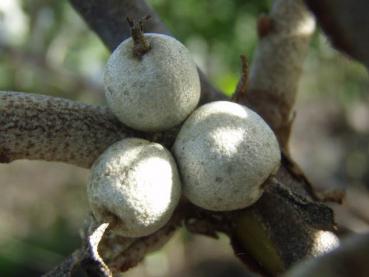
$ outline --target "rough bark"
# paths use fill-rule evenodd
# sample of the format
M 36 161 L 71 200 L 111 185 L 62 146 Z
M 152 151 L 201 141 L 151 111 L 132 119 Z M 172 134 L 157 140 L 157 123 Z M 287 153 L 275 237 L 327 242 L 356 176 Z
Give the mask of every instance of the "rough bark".
M 270 180 L 265 184 L 266 190 L 263 196 L 254 206 L 239 213 L 232 220 L 231 236 L 236 255 L 260 272 L 266 275 L 274 275 L 283 272 L 296 262 L 307 257 L 322 255 L 338 245 L 338 240 L 334 233 L 335 227 L 332 211 L 318 201 L 312 191 L 312 187 L 297 166 L 285 155 L 281 167 L 274 182 Z M 299 78 L 302 70 L 302 66 L 315 25 L 313 18 L 304 5 L 303 0 L 276 0 L 269 15 L 261 16 L 258 23 L 258 31 L 260 40 L 251 67 L 248 85 L 248 91 L 246 95 L 238 95 L 238 102 L 244 103 L 258 112 L 274 130 L 282 147 L 288 153 L 288 140 L 292 123 L 293 108 L 297 92 Z M 328 238 L 322 241 L 321 237 Z
M 232 239 L 236 254 L 242 258 L 248 257 L 247 264 L 255 263 L 259 266 L 258 271 L 270 274 L 274 274 L 285 270 L 294 263 L 307 256 L 322 255 L 329 247 L 322 243 L 318 248 L 313 248 L 317 231 L 332 231 L 334 227 L 333 218 L 331 210 L 314 201 L 314 197 L 309 191 L 309 185 L 302 175 L 298 175 L 294 165 L 285 159 L 275 181 L 268 180 L 266 193 L 253 207 L 234 213 L 226 213 L 216 216 L 221 218 L 212 231 L 201 232 L 209 234 L 219 231 L 227 233 Z M 127 136 L 141 135 L 119 124 L 105 108 L 86 105 L 59 98 L 19 93 L 1 92 L 0 112 L 0 139 L 2 162 L 8 162 L 12 160 L 24 158 L 31 159 L 40 159 L 69 162 L 81 166 L 88 167 L 106 147 L 115 141 Z M 153 246 L 160 245 L 168 239 L 178 224 L 178 217 L 170 221 L 163 231 L 132 242 L 132 247 L 122 248 L 111 264 L 120 269 L 127 269 L 140 261 Z M 207 221 L 212 225 L 214 214 L 199 212 L 199 209 L 182 204 L 178 209 L 188 211 L 179 220 L 193 218 Z M 151 138 L 156 137 L 158 143 L 166 139 L 165 143 L 172 143 L 175 135 L 167 136 L 160 134 L 150 134 Z M 265 255 L 262 245 L 276 255 Z M 287 233 L 285 227 L 289 225 Z
M 306 54 L 311 36 L 314 31 L 315 27 L 314 19 L 306 8 L 302 0 L 276 0 L 269 15 L 261 16 L 258 23 L 259 43 L 251 67 L 248 88 L 248 92 L 240 102 L 248 105 L 259 113 L 269 124 L 278 136 L 280 144 L 287 150 L 287 146 L 293 117 L 293 108 L 297 92 L 299 79 L 302 71 L 303 62 Z
M 310 185 L 303 176 L 295 173 L 289 160 L 284 157 L 280 170 L 274 179 L 270 179 L 265 183 L 266 189 L 260 200 L 254 205 L 247 209 L 238 212 L 232 219 L 232 226 L 230 234 L 236 255 L 247 264 L 252 265 L 258 271 L 268 276 L 282 273 L 296 263 L 303 259 L 322 255 L 338 246 L 339 242 L 334 232 L 335 226 L 332 210 L 317 201 L 314 194 L 310 194 Z M 328 239 L 322 240 L 322 235 Z
M 215 231 L 225 232 L 232 240 L 236 255 L 263 274 L 275 275 L 284 271 L 293 264 L 306 257 L 321 255 L 338 244 L 334 233 L 333 215 L 331 210 L 317 202 L 306 179 L 289 159 L 284 158 L 280 170 L 275 178 L 271 178 L 265 183 L 266 190 L 262 198 L 252 207 L 239 211 L 227 213 L 211 213 L 183 203 L 177 209 L 187 211 L 178 220 L 205 222 L 209 226 L 197 231 L 214 236 Z M 175 133 L 143 135 L 129 129 L 118 123 L 106 109 L 77 103 L 63 99 L 13 93 L 1 93 L 0 104 L 0 159 L 4 162 L 22 158 L 64 161 L 82 166 L 88 167 L 108 145 L 126 136 L 141 136 L 170 145 L 175 137 Z M 251 91 L 245 101 L 261 113 L 276 132 L 281 142 L 285 145 L 288 136 L 284 135 L 290 124 L 290 115 L 297 86 L 298 74 L 286 69 L 289 62 L 294 70 L 299 71 L 308 39 L 297 39 L 305 29 L 287 28 L 289 24 L 298 24 L 306 12 L 302 7 L 301 1 L 277 0 L 272 13 L 258 29 L 263 36 L 259 52 L 254 62 L 250 80 Z M 143 1 L 94 0 L 90 1 L 70 0 L 90 25 L 112 50 L 122 40 L 124 31 L 122 25 L 128 12 L 138 17 L 149 14 L 147 6 Z M 116 268 L 125 269 L 139 261 L 154 246 L 160 245 L 168 239 L 178 219 L 174 217 L 163 230 L 150 236 L 131 241 L 122 241 L 122 247 L 114 255 L 122 266 L 112 263 Z M 206 90 L 206 101 L 220 95 Z M 112 238 L 114 249 L 119 248 L 119 238 Z M 262 82 L 256 80 L 266 80 L 267 87 L 257 85 Z M 287 11 L 297 15 L 284 18 Z M 275 55 L 271 55 L 271 44 L 275 47 Z M 330 239 L 322 242 L 320 234 Z M 274 69 L 275 75 L 269 76 Z M 137 7 L 146 7 L 142 11 Z M 37 144 L 32 146 L 37 137 Z M 283 56 L 285 64 L 281 63 Z
M 361 277 L 367 276 L 369 271 L 368 256 L 369 258 L 369 234 L 361 234 L 351 237 L 343 242 L 341 246 L 327 255 L 314 259 L 307 260 L 302 262 L 289 271 L 285 276 L 290 277 L 306 277 L 313 276 L 336 277 L 354 276 Z
M 126 19 L 128 16 L 139 19 L 149 15 L 151 19 L 145 24 L 144 28 L 145 32 L 161 33 L 170 35 L 170 32 L 153 9 L 143 0 L 92 0 L 88 1 L 82 0 L 69 0 L 72 5 L 84 19 L 89 26 L 101 39 L 111 52 L 125 39 L 130 38 L 130 29 Z M 207 80 L 204 74 L 199 70 L 201 85 L 201 97 L 200 102 L 203 103 L 226 98 L 223 94 L 216 90 Z
M 34 159 L 50 161 L 59 161 L 77 165 L 82 167 L 89 168 L 98 155 L 106 148 L 113 143 L 128 136 L 132 136 L 137 133 L 122 125 L 106 108 L 84 104 L 61 98 L 17 92 L 0 92 L 0 162 L 4 163 L 19 159 Z

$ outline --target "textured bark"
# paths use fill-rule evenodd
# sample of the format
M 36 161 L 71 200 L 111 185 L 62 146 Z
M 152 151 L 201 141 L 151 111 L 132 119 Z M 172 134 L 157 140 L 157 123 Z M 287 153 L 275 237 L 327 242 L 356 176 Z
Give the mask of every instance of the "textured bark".
M 292 277 L 308 277 L 313 276 L 336 277 L 343 277 L 350 276 L 363 277 L 368 276 L 369 268 L 368 260 L 369 254 L 369 234 L 361 234 L 351 237 L 343 242 L 341 246 L 334 251 L 326 255 L 316 259 L 311 259 L 307 261 L 304 261 L 296 266 L 288 272 L 285 276 Z
M 169 149 L 172 145 L 179 130 L 178 127 L 165 132 L 151 133 L 145 133 L 130 129 L 117 120 L 107 107 L 90 105 L 76 102 L 68 99 L 36 94 L 16 92 L 8 92 L 0 91 L 0 163 L 7 163 L 19 159 L 40 160 L 64 162 L 82 167 L 89 168 L 98 156 L 111 144 L 127 137 L 137 137 L 160 143 Z
M 214 236 L 215 231 L 226 232 L 232 239 L 235 253 L 249 264 L 257 264 L 261 273 L 274 274 L 286 270 L 289 266 L 306 257 L 320 255 L 333 245 L 320 244 L 314 248 L 315 234 L 320 231 L 334 231 L 333 215 L 330 209 L 314 201 L 315 199 L 306 180 L 288 159 L 284 159 L 283 164 L 274 181 L 270 180 L 265 184 L 267 189 L 263 197 L 251 208 L 236 212 L 216 214 L 202 212 L 197 208 L 182 203 L 178 208 L 179 211 L 187 211 L 177 215 L 161 230 L 149 236 L 132 241 L 125 242 L 120 250 L 118 246 L 121 242 L 119 238 L 112 238 L 113 249 L 119 249 L 112 260 L 108 263 L 116 269 L 126 270 L 135 265 L 154 247 L 162 246 L 170 237 L 182 219 L 206 221 L 212 226 L 216 217 L 219 222 L 211 229 L 200 232 Z M 168 135 L 158 134 L 148 134 L 144 136 L 123 126 L 104 108 L 77 103 L 69 100 L 45 96 L 10 92 L 0 92 L 0 156 L 2 162 L 9 162 L 16 159 L 39 159 L 67 162 L 88 168 L 102 151 L 112 143 L 127 136 L 139 136 L 167 144 L 172 144 L 177 130 Z
M 334 47 L 348 55 L 365 64 L 368 69 L 369 67 L 369 30 L 367 26 L 369 26 L 369 19 L 367 15 L 367 12 L 369 8 L 369 2 L 366 0 L 358 0 L 354 1 L 348 0 L 305 0 L 305 2 L 314 13 L 317 18 L 320 25 L 323 29 L 330 39 Z
M 50 161 L 59 161 L 74 164 L 88 169 L 101 152 L 113 143 L 128 136 L 132 136 L 137 133 L 125 127 L 113 117 L 107 108 L 83 104 L 60 98 L 15 92 L 0 92 L 0 162 L 4 163 L 19 159 L 36 159 Z
M 338 244 L 333 232 L 334 228 L 333 215 L 330 209 L 317 202 L 311 191 L 310 185 L 291 161 L 285 158 L 276 177 L 268 180 L 265 185 L 266 191 L 262 198 L 253 206 L 244 210 L 226 213 L 210 213 L 194 207 L 190 209 L 183 202 L 177 209 L 190 211 L 173 219 L 161 230 L 147 237 L 131 240 L 113 237 L 110 242 L 114 257 L 106 257 L 111 267 L 125 270 L 139 261 L 152 249 L 165 243 L 177 226 L 177 221 L 206 221 L 211 230 L 202 229 L 202 233 L 214 236 L 214 230 L 224 232 L 231 238 L 236 254 L 247 263 L 266 275 L 275 275 L 284 271 L 293 264 L 306 257 L 321 255 Z M 88 168 L 99 154 L 108 146 L 119 139 L 129 136 L 145 137 L 169 145 L 173 142 L 176 133 L 144 135 L 124 127 L 104 108 L 80 104 L 59 98 L 2 92 L 0 96 L 0 159 L 4 162 L 22 158 L 64 161 Z M 312 22 L 300 0 L 276 0 L 272 13 L 259 22 L 259 32 L 262 36 L 259 49 L 252 67 L 250 79 L 250 92 L 244 101 L 259 112 L 275 130 L 282 144 L 286 145 L 290 123 L 290 115 L 297 88 L 297 83 L 311 28 L 301 28 L 300 22 Z M 126 15 L 141 17 L 150 13 L 154 18 L 151 28 L 160 28 L 161 23 L 143 1 L 94 0 L 90 1 L 70 0 L 89 24 L 112 50 L 123 38 L 128 36 L 125 20 Z M 205 102 L 220 96 L 203 85 Z M 324 231 L 331 240 L 321 242 L 318 235 Z
M 80 14 L 93 31 L 97 34 L 108 48 L 112 51 L 126 38 L 130 37 L 130 29 L 126 19 L 128 17 L 139 19 L 148 15 L 152 17 L 150 19 L 144 26 L 144 31 L 147 32 L 161 33 L 170 35 L 170 31 L 166 27 L 161 21 L 159 17 L 152 8 L 148 6 L 144 0 L 92 0 L 88 1 L 82 0 L 69 0 L 72 5 Z M 200 102 L 203 103 L 226 98 L 223 94 L 216 90 L 207 80 L 204 74 L 199 70 L 201 85 L 201 97 Z
M 236 254 L 243 261 L 261 273 L 267 275 L 274 275 L 282 273 L 292 265 L 303 259 L 321 255 L 338 246 L 338 240 L 334 233 L 335 227 L 332 210 L 321 204 L 312 192 L 312 187 L 297 166 L 288 158 L 284 156 L 281 167 L 274 181 L 270 180 L 265 183 L 266 190 L 263 196 L 255 205 L 238 213 L 232 219 L 232 229 L 229 234 Z M 303 63 L 311 36 L 315 27 L 314 20 L 304 5 L 303 0 L 276 0 L 270 14 L 259 18 L 258 25 L 258 30 L 260 41 L 251 67 L 248 86 L 248 93 L 239 97 L 238 102 L 248 105 L 255 110 L 265 119 L 275 132 L 282 147 L 287 152 L 288 142 L 292 121 L 292 113 Z M 322 237 L 329 238 L 322 241 Z
M 298 83 L 302 70 L 303 61 L 307 52 L 309 42 L 312 34 L 315 28 L 315 24 L 313 18 L 304 5 L 303 0 L 276 0 L 269 15 L 260 18 L 258 24 L 258 31 L 260 40 L 251 67 L 249 79 L 249 87 L 248 94 L 241 101 L 255 110 L 268 122 L 277 135 L 282 146 L 287 150 L 288 139 L 292 122 L 292 112 L 298 87 Z
M 282 161 L 282 165 L 276 176 L 265 183 L 266 189 L 260 200 L 254 205 L 247 209 L 237 212 L 232 219 L 232 228 L 229 234 L 231 238 L 236 255 L 247 264 L 252 265 L 256 270 L 265 275 L 275 275 L 284 272 L 294 264 L 303 259 L 322 255 L 338 246 L 339 242 L 334 232 L 335 226 L 332 210 L 317 201 L 315 195 L 310 192 L 310 185 L 303 175 L 296 174 L 293 164 L 285 157 Z M 322 236 L 329 239 L 322 240 Z

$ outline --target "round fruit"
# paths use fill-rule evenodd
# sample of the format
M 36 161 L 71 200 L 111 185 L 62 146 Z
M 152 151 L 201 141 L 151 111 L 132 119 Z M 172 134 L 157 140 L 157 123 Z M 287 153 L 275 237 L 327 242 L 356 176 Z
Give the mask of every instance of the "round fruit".
M 150 49 L 140 57 L 135 56 L 133 38 L 123 41 L 112 54 L 108 61 L 105 71 L 104 80 L 107 101 L 110 108 L 120 121 L 132 128 L 144 131 L 159 131 L 168 129 L 181 123 L 197 106 L 200 96 L 200 83 L 197 68 L 188 51 L 181 43 L 172 37 L 160 34 L 146 33 L 143 38 L 149 43 Z
M 263 190 L 261 186 L 268 177 L 278 169 L 280 162 L 280 152 L 278 142 L 273 132 L 260 116 L 248 108 L 231 102 L 220 101 L 207 104 L 198 109 L 185 121 L 175 142 L 173 150 L 182 176 L 184 194 L 194 204 L 209 210 L 224 211 L 239 209 L 249 206 L 258 200 L 262 194 Z
M 181 192 L 180 180 L 175 162 L 169 151 L 159 144 L 140 139 L 133 138 L 120 141 L 111 146 L 96 160 L 92 168 L 87 191 L 91 209 L 97 220 L 103 222 L 114 220 L 113 231 L 125 237 L 139 237 L 148 235 L 158 230 L 167 223 L 179 201 Z

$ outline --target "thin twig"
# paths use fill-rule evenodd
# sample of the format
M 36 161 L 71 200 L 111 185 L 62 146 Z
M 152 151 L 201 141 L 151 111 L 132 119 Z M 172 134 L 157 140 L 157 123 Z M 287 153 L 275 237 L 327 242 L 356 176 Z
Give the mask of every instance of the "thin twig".
M 258 30 L 260 38 L 253 61 L 251 66 L 249 80 L 249 90 L 246 96 L 240 101 L 256 110 L 267 122 L 275 132 L 282 147 L 288 152 L 288 140 L 291 129 L 293 110 L 304 59 L 307 52 L 310 39 L 315 29 L 315 23 L 312 16 L 305 6 L 303 0 L 275 0 L 270 14 L 262 16 L 258 23 Z
M 232 100 L 236 102 L 238 102 L 241 98 L 246 97 L 248 86 L 248 64 L 247 59 L 245 55 L 241 55 L 240 57 L 241 61 L 241 76 L 235 91 L 232 97 Z

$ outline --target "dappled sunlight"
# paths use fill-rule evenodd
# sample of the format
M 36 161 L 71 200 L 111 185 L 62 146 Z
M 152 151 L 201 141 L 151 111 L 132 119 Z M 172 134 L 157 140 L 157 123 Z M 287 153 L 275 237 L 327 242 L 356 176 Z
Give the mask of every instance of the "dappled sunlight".
M 320 230 L 315 232 L 313 244 L 311 249 L 311 253 L 315 256 L 316 254 L 321 255 L 331 251 L 337 248 L 340 244 L 339 240 L 336 235 L 329 231 L 324 231 Z
M 310 16 L 306 16 L 303 20 L 300 20 L 296 26 L 294 33 L 295 35 L 306 36 L 310 36 L 315 30 L 315 26 L 316 26 L 314 18 Z
M 239 145 L 244 141 L 244 132 L 245 131 L 240 128 L 224 127 L 220 127 L 213 130 L 209 133 L 209 135 L 212 140 L 212 144 L 213 144 L 215 149 L 219 149 L 222 150 L 222 154 L 225 155 L 232 157 L 238 150 Z
M 29 30 L 28 29 L 28 20 L 27 16 L 23 13 L 20 1 L 18 0 L 0 0 L 0 40 L 10 41 L 12 43 L 17 43 L 21 41 Z
M 151 210 L 156 213 L 160 213 L 168 207 L 173 200 L 173 182 L 177 182 L 173 178 L 173 168 L 171 164 L 165 159 L 158 157 L 149 157 L 144 159 L 137 164 L 137 168 L 135 169 L 140 177 L 139 184 L 137 187 L 136 195 L 142 194 L 146 198 L 150 198 L 150 204 Z M 153 184 L 153 180 L 158 180 Z
M 304 48 L 297 43 L 312 38 L 298 91 L 297 104 L 290 119 L 294 119 L 290 153 L 314 187 L 319 196 L 326 192 L 347 190 L 343 205 L 321 203 L 333 209 L 334 221 L 330 221 L 332 213 L 319 213 L 320 203 L 303 202 L 296 198 L 293 202 L 277 189 L 286 184 L 293 192 L 305 189 L 304 179 L 295 167 L 288 168 L 298 175 L 290 180 L 289 173 L 283 166 L 276 177 L 269 179 L 272 186 L 266 186 L 267 192 L 250 210 L 255 212 L 273 241 L 283 237 L 283 244 L 273 245 L 283 257 L 289 256 L 293 262 L 302 257 L 323 255 L 337 248 L 341 244 L 334 233 L 317 229 L 331 230 L 329 226 L 335 225 L 340 238 L 350 232 L 368 232 L 369 226 L 369 106 L 367 69 L 336 51 L 319 27 L 314 34 L 315 20 L 308 14 L 290 13 L 291 20 L 282 15 L 272 19 L 270 32 L 264 37 L 258 37 L 259 16 L 269 12 L 274 1 L 187 1 L 147 0 L 148 5 L 156 10 L 172 35 L 186 45 L 207 80 L 229 96 L 235 91 L 240 77 L 239 54 L 247 56 L 250 63 L 250 77 L 261 76 L 259 90 L 253 90 L 249 83 L 250 100 L 271 102 L 272 110 L 282 104 L 291 105 L 290 101 L 278 102 L 279 96 L 298 89 L 290 83 L 300 74 L 302 63 L 296 50 Z M 116 24 L 124 27 L 126 16 L 116 17 L 120 9 L 115 9 L 104 19 L 104 9 L 96 10 L 95 5 L 105 8 L 120 1 L 48 1 L 0 0 L 0 90 L 20 91 L 61 97 L 105 106 L 102 72 L 109 54 L 109 49 L 130 33 L 122 28 L 112 28 Z M 89 210 L 86 189 L 90 170 L 60 163 L 22 160 L 0 165 L 0 276 L 39 276 L 49 270 L 80 245 L 79 231 Z M 164 249 L 147 256 L 137 267 L 123 274 L 128 277 L 247 276 L 246 269 L 234 256 L 228 236 L 222 234 L 217 241 L 205 236 L 195 236 L 182 228 Z M 210 131 L 194 150 L 196 158 L 188 175 L 194 176 L 203 167 L 213 162 L 225 162 L 206 178 L 212 184 L 229 184 L 238 171 L 245 172 L 246 165 L 241 158 L 229 167 L 223 165 L 235 156 L 249 157 L 251 167 L 257 164 L 259 156 L 249 149 L 268 149 L 261 139 L 248 140 L 258 129 L 239 127 L 254 117 L 254 113 L 228 103 L 223 111 L 213 111 L 198 119 L 196 123 L 208 127 Z M 150 210 L 159 215 L 178 195 L 179 188 L 177 166 L 159 155 L 145 158 L 147 152 L 139 150 L 125 153 L 124 158 L 131 172 L 121 170 L 122 175 L 115 182 L 117 188 L 131 188 L 123 182 L 128 174 L 140 176 L 133 181 L 141 200 L 131 202 L 136 207 L 146 201 Z M 292 218 L 296 224 L 282 224 L 281 234 L 278 226 L 268 223 L 275 219 L 289 223 L 290 214 L 277 205 L 266 205 L 277 196 L 298 212 L 317 207 L 307 221 Z M 171 144 L 177 130 L 164 133 L 121 132 L 112 126 L 112 132 L 127 137 L 136 136 L 162 143 Z M 211 213 L 196 209 L 181 200 L 172 223 L 184 213 L 201 217 Z M 212 213 L 209 217 L 215 229 L 233 226 L 235 211 L 221 227 L 220 213 Z M 153 248 L 143 239 L 141 244 L 126 252 L 131 257 Z M 274 70 L 263 70 L 252 76 L 260 64 L 250 62 L 257 60 L 260 48 L 266 64 Z M 204 134 L 199 127 L 185 140 L 192 145 L 197 144 Z M 91 143 L 99 142 L 105 135 L 97 130 L 105 127 L 105 121 L 101 119 L 101 124 L 87 130 L 96 131 Z M 73 2 L 87 7 L 85 14 L 76 12 L 71 6 Z M 256 246 L 263 248 L 265 241 L 249 235 Z M 249 252 L 235 248 L 236 256 L 249 258 Z M 365 265 L 365 255 L 362 259 L 355 259 L 353 269 L 360 273 L 358 261 Z M 0 160 L 7 162 L 7 148 L 0 148 Z M 81 134 L 81 150 L 92 144 Z M 248 225 L 237 230 L 248 236 L 253 225 Z M 216 149 L 207 156 L 202 152 L 212 143 Z M 154 12 L 149 25 L 159 22 Z M 35 149 L 40 145 L 26 145 L 23 150 Z M 265 91 L 272 91 L 271 98 L 262 98 Z M 231 262 L 238 266 L 240 273 L 234 273 Z M 61 136 L 60 142 L 69 142 L 71 137 Z M 281 116 L 270 112 L 270 121 Z M 88 117 L 88 125 L 93 124 L 96 117 Z M 13 136 L 12 141 L 17 146 L 20 137 Z M 334 263 L 331 268 L 340 270 L 340 263 Z M 92 18 L 87 24 L 83 19 L 86 14 Z M 84 114 L 76 112 L 76 119 L 84 118 Z M 144 1 L 123 1 L 134 5 Z M 255 103 L 251 101 L 245 104 L 255 108 Z M 107 175 L 116 173 L 111 166 Z M 121 164 L 123 157 L 118 157 L 115 162 Z M 274 259 L 267 253 L 267 263 Z M 50 158 L 60 152 L 48 153 Z M 270 212 L 263 209 L 264 205 L 270 208 Z M 223 119 L 221 126 L 214 124 Z M 58 140 L 57 151 L 62 148 Z M 287 0 L 292 4 L 300 1 Z M 99 28 L 92 24 L 95 19 Z M 225 171 L 228 175 L 217 174 Z
M 215 104 L 216 103 L 211 104 L 214 106 L 217 105 L 221 107 L 221 111 L 214 109 L 208 110 L 206 115 L 208 116 L 212 116 L 219 115 L 231 117 L 232 116 L 237 117 L 241 119 L 246 119 L 249 115 L 248 111 L 243 108 L 242 106 L 237 106 L 233 104 L 235 103 L 224 101 L 220 101 Z

